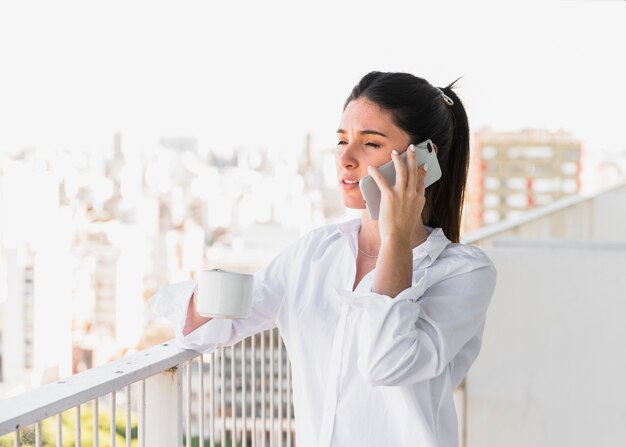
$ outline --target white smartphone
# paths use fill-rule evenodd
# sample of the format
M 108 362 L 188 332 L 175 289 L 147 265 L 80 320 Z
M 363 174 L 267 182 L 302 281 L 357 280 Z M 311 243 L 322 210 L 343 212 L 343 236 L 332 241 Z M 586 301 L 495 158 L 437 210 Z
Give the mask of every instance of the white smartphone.
M 418 166 L 424 163 L 428 163 L 428 169 L 425 179 L 425 188 L 429 186 L 441 178 L 441 169 L 435 152 L 433 143 L 429 139 L 415 145 L 416 163 Z M 378 186 L 372 177 L 369 175 L 360 180 L 359 185 L 368 210 L 372 219 L 377 220 L 379 215 L 381 196 L 381 192 Z M 396 174 L 394 162 L 391 160 L 378 168 L 381 173 L 387 181 L 389 185 L 394 185 Z M 406 164 L 408 149 L 400 155 Z

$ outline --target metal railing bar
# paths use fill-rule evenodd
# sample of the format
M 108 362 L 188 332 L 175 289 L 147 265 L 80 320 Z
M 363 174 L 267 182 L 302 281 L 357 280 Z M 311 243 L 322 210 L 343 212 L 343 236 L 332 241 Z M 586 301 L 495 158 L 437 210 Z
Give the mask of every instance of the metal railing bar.
M 225 348 L 220 348 L 221 360 L 220 376 L 221 382 L 221 405 L 220 420 L 215 422 L 215 407 L 211 410 L 210 446 L 215 447 L 215 423 L 219 422 L 221 426 L 220 442 L 235 445 L 238 440 L 244 445 L 248 445 L 248 434 L 252 435 L 252 445 L 256 446 L 259 435 L 264 446 L 268 439 L 271 446 L 293 443 L 292 434 L 291 374 L 288 357 L 285 362 L 284 347 L 278 333 L 274 329 L 257 335 L 261 337 L 261 353 L 256 352 L 256 337 L 252 336 L 250 356 L 248 360 L 245 340 L 241 340 L 241 370 L 237 372 L 238 362 L 236 345 L 231 346 L 230 375 L 226 368 Z M 97 385 L 105 383 L 110 389 L 126 381 L 126 445 L 129 445 L 132 434 L 132 383 L 140 382 L 139 424 L 138 429 L 139 445 L 145 444 L 145 379 L 132 380 L 142 374 L 149 377 L 172 367 L 186 367 L 187 415 L 186 432 L 189 446 L 191 442 L 193 365 L 193 358 L 198 357 L 199 365 L 200 396 L 198 410 L 200 421 L 200 437 L 204 440 L 204 370 L 202 353 L 179 348 L 177 344 L 168 342 L 158 345 L 98 367 L 6 400 L 2 403 L 23 401 L 34 396 L 35 406 L 46 400 L 62 406 L 63 410 L 57 412 L 50 406 L 39 409 L 47 416 L 57 414 L 57 444 L 62 445 L 61 413 L 70 408 L 67 402 L 76 401 L 76 445 L 81 446 L 81 407 L 89 393 L 98 395 L 93 397 L 94 413 L 94 447 L 98 447 L 98 397 L 106 396 Z M 111 446 L 116 444 L 116 392 L 121 391 L 121 387 L 111 391 Z M 217 405 L 214 368 L 210 364 L 211 394 L 209 402 L 213 405 Z M 260 354 L 261 368 L 261 401 L 257 402 L 257 354 Z M 0 421 L 7 427 L 7 420 L 23 420 L 27 417 L 36 418 L 35 412 L 31 411 L 28 416 L 23 414 Z M 251 412 L 248 414 L 248 402 L 247 375 L 250 371 L 252 377 L 250 405 Z M 227 414 L 226 401 L 228 389 L 227 376 L 230 376 L 230 389 L 231 413 Z M 60 388 L 72 388 L 78 390 L 70 396 L 61 396 Z M 261 425 L 257 426 L 257 404 L 261 405 Z M 251 361 L 251 371 L 247 370 L 246 361 Z M 41 418 L 33 422 L 40 424 L 34 428 L 41 428 Z M 209 355 L 216 360 L 217 350 Z M 287 389 L 283 377 L 285 365 Z M 4 404 L 0 414 L 6 413 Z M 287 415 L 283 422 L 283 416 L 286 409 Z M 242 410 L 238 410 L 237 405 L 242 405 Z M 265 370 L 269 360 L 269 371 Z M 277 353 L 275 343 L 279 343 Z M 269 351 L 266 345 L 269 340 Z M 231 435 L 230 443 L 227 435 Z
M 280 426 L 283 431 L 295 430 L 295 422 L 289 423 L 286 419 L 280 423 L 275 423 L 274 426 Z M 228 417 L 225 419 L 227 420 L 226 429 L 231 431 L 232 427 L 232 418 Z M 271 426 L 271 422 L 269 418 L 265 427 L 265 431 L 269 433 Z M 241 418 L 237 418 L 238 420 L 237 424 L 239 427 L 241 422 L 242 424 Z M 251 420 L 248 418 L 248 422 Z
M 199 398 L 198 406 L 199 414 L 198 418 L 199 426 L 199 447 L 204 447 L 204 418 L 205 420 L 204 411 L 204 356 L 200 355 L 198 358 L 198 368 L 199 390 L 198 394 Z
M 266 434 L 265 429 L 267 420 L 266 419 L 266 373 L 265 375 L 266 367 L 266 349 L 265 345 L 266 333 L 261 333 L 261 392 L 262 396 L 261 401 L 261 417 L 263 428 L 261 442 L 262 447 L 266 447 Z
M 125 404 L 126 411 L 126 447 L 131 447 L 131 441 L 132 437 L 131 430 L 131 385 L 126 385 L 126 406 Z
M 226 390 L 225 375 L 225 350 L 223 346 L 220 349 L 220 389 L 221 405 L 220 412 L 221 426 L 221 430 L 220 445 L 225 447 L 226 439 L 226 427 L 225 406 L 226 408 L 225 399 Z
M 281 421 L 281 427 L 279 439 L 279 445 L 282 446 L 284 437 L 284 431 L 282 430 L 283 412 L 283 348 L 282 338 L 278 332 L 277 334 L 279 346 L 278 363 L 278 370 L 279 386 L 278 399 L 279 403 L 278 414 L 278 420 Z
M 42 447 L 42 422 L 38 420 L 35 424 L 35 441 L 36 447 Z
M 81 416 L 80 405 L 79 405 L 74 408 L 76 408 L 75 415 L 75 443 L 76 447 L 81 447 L 82 443 L 81 438 Z
M 191 433 L 191 408 L 192 404 L 191 399 L 191 389 L 192 385 L 191 381 L 192 377 L 192 360 L 188 360 L 185 364 L 186 371 L 185 390 L 186 403 L 185 420 L 185 435 L 186 433 L 185 446 L 190 447 L 192 446 Z
M 93 401 L 93 427 L 94 433 L 93 437 L 94 443 L 94 447 L 99 447 L 99 411 L 98 398 L 96 397 Z
M 292 419 L 291 404 L 292 395 L 291 388 L 292 390 L 291 379 L 291 370 L 290 363 L 287 357 L 287 373 L 286 371 L 287 377 L 287 419 L 288 427 L 291 427 Z M 287 447 L 291 447 L 292 442 L 292 432 L 289 428 L 287 432 L 288 433 L 287 442 Z
M 257 335 L 253 335 L 251 339 L 251 404 L 252 426 L 252 447 L 256 447 L 256 438 L 257 434 L 256 419 L 256 339 Z
M 56 443 L 57 447 L 62 447 L 62 426 L 61 413 L 57 413 L 56 416 L 56 429 L 57 427 L 56 434 Z
M 231 373 L 230 377 L 231 399 L 231 415 L 233 426 L 231 433 L 232 438 L 231 443 L 232 447 L 236 447 L 237 433 L 237 428 L 236 424 L 237 414 L 236 387 L 236 352 L 235 345 L 231 345 Z
M 115 412 L 116 408 L 116 391 L 112 391 L 111 395 L 110 410 L 110 446 L 115 447 L 116 443 L 116 432 L 115 428 L 116 424 L 116 416 Z
M 216 430 L 215 429 L 215 407 L 216 403 L 215 392 L 215 361 L 216 355 L 214 351 L 210 355 L 209 375 L 210 381 L 210 409 L 209 407 L 210 415 L 210 447 L 215 447 Z
M 197 351 L 181 349 L 174 339 L 165 343 L 148 348 L 131 355 L 43 386 L 4 400 L 0 408 L 0 436 L 15 431 L 16 427 L 28 426 L 53 414 L 57 414 L 131 384 L 150 377 L 200 355 Z
M 271 423 L 270 428 L 270 447 L 274 447 L 276 445 L 275 440 L 275 427 L 274 429 L 275 415 L 274 398 L 275 390 L 274 367 L 275 354 L 274 337 L 274 329 L 270 329 L 269 333 L 270 355 L 270 419 Z
M 139 395 L 140 393 L 139 401 L 139 405 L 138 412 L 139 410 L 138 433 L 138 441 L 139 447 L 145 447 L 145 432 L 146 416 L 145 409 L 146 405 L 145 400 L 145 388 L 146 384 L 145 380 L 141 380 L 140 382 Z
M 247 447 L 247 436 L 246 413 L 246 388 L 247 384 L 246 377 L 246 360 L 245 339 L 241 341 L 241 371 L 242 383 L 241 387 L 242 393 L 241 404 L 242 416 L 242 447 Z

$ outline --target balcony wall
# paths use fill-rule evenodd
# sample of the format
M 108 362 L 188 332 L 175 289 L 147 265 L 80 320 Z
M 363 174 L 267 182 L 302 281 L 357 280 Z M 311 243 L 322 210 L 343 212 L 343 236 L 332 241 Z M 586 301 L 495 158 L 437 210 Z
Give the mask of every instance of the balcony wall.
M 626 367 L 626 351 L 623 347 L 626 331 L 626 184 L 593 196 L 555 204 L 554 209 L 540 210 L 526 222 L 499 231 L 480 240 L 487 253 L 498 267 L 498 284 L 488 315 L 481 354 L 466 379 L 467 406 L 466 445 L 486 447 L 600 446 L 623 445 L 626 441 L 626 384 L 622 375 Z

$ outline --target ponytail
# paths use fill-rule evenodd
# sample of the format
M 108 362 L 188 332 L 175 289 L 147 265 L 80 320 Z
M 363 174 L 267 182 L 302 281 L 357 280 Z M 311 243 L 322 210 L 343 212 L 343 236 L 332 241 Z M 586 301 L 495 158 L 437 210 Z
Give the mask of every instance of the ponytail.
M 436 140 L 432 140 L 438 147 L 438 158 L 441 165 L 442 173 L 441 179 L 430 186 L 426 190 L 426 202 L 423 215 L 424 224 L 433 227 L 441 227 L 448 238 L 453 242 L 460 242 L 463 206 L 465 198 L 465 191 L 469 166 L 470 153 L 469 140 L 469 125 L 466 112 L 459 98 L 452 89 L 457 80 L 440 90 L 453 101 L 453 105 L 445 104 L 451 117 L 449 132 L 450 138 L 447 147 L 439 147 Z

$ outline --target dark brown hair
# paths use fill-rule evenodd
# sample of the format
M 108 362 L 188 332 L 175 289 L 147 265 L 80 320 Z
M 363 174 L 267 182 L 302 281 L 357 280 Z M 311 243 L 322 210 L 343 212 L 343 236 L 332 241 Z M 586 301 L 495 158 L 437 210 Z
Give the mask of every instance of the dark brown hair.
M 464 198 L 464 194 L 469 164 L 469 128 L 468 119 L 463 105 L 452 89 L 458 79 L 440 90 L 423 79 L 407 73 L 389 73 L 373 71 L 365 75 L 354 88 L 344 104 L 344 110 L 351 101 L 363 97 L 391 113 L 394 123 L 409 135 L 412 143 L 417 144 L 429 138 L 437 147 L 437 156 L 443 176 L 425 190 L 426 201 L 422 214 L 423 223 L 434 228 L 441 227 L 450 241 L 459 243 Z M 442 96 L 442 92 L 453 101 L 454 105 L 448 105 Z

